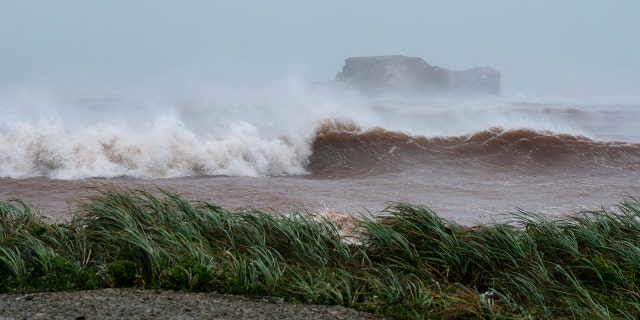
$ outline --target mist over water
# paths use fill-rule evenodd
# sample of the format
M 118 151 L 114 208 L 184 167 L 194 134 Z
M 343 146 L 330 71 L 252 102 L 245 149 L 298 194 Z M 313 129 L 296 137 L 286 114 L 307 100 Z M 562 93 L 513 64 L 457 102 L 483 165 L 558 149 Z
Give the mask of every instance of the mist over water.
M 328 121 L 353 122 L 361 133 L 375 127 L 412 136 L 439 137 L 469 136 L 496 126 L 507 131 L 523 128 L 584 137 L 600 141 L 640 142 L 635 119 L 640 119 L 640 108 L 636 105 L 617 105 L 553 103 L 528 102 L 509 97 L 412 99 L 392 97 L 370 101 L 356 92 L 335 86 L 288 80 L 255 86 L 198 88 L 179 96 L 65 96 L 28 93 L 6 97 L 0 101 L 0 176 L 18 179 L 39 176 L 61 179 L 126 176 L 144 179 L 205 175 L 249 176 L 299 175 L 309 173 L 307 167 L 317 129 Z
M 463 98 L 403 98 L 389 96 L 372 101 L 357 92 L 334 85 L 289 79 L 254 85 L 210 85 L 161 94 L 119 95 L 68 95 L 25 92 L 0 97 L 0 198 L 25 198 L 49 216 L 67 217 L 87 186 L 109 185 L 153 189 L 157 186 L 192 200 L 208 201 L 230 208 L 249 206 L 269 210 L 335 211 L 348 214 L 379 211 L 396 201 L 427 205 L 443 216 L 465 223 L 522 208 L 550 215 L 562 215 L 584 209 L 610 208 L 626 196 L 640 194 L 640 135 L 635 127 L 640 117 L 640 106 L 625 101 L 609 104 L 593 101 L 521 96 Z

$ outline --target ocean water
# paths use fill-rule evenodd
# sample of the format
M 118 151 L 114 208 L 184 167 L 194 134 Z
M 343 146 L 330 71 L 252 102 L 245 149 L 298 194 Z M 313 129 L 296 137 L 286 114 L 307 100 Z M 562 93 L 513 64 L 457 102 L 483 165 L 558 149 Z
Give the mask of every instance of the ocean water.
M 384 97 L 370 100 L 354 92 L 328 86 L 288 82 L 259 88 L 219 88 L 189 92 L 172 96 L 91 96 L 51 95 L 29 92 L 0 97 L 0 199 L 24 198 L 49 217 L 66 219 L 92 187 L 108 185 L 175 192 L 191 200 L 213 202 L 230 209 L 249 207 L 267 210 L 330 212 L 352 215 L 378 212 L 396 201 L 426 205 L 444 217 L 464 224 L 487 221 L 521 209 L 557 217 L 583 210 L 611 209 L 622 200 L 640 196 L 640 105 L 618 99 L 582 101 L 556 98 L 508 97 L 467 98 L 416 98 Z

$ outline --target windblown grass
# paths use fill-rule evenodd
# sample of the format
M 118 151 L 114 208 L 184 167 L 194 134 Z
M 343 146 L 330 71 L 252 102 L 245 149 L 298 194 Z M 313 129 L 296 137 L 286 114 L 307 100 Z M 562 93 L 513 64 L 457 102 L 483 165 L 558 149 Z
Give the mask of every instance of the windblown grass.
M 91 191 L 68 222 L 48 223 L 24 201 L 0 201 L 0 292 L 92 289 L 103 287 L 140 287 L 255 295 L 280 296 L 291 302 L 341 305 L 398 318 L 429 318 L 446 319 L 475 318 L 504 319 L 561 318 L 636 319 L 640 314 L 640 202 L 633 199 L 620 204 L 618 210 L 582 212 L 558 222 L 526 211 L 513 214 L 509 222 L 465 227 L 442 219 L 426 207 L 398 203 L 381 214 L 358 219 L 353 233 L 358 239 L 345 241 L 330 221 L 303 213 L 286 214 L 248 209 L 231 212 L 210 203 L 192 203 L 175 194 L 104 187 Z

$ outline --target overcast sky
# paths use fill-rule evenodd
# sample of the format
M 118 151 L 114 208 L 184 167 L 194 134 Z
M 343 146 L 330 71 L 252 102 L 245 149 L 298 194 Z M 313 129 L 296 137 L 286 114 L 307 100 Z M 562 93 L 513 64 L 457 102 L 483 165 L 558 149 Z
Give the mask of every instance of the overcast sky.
M 37 89 L 69 94 L 104 93 L 114 94 L 180 87 L 195 84 L 241 81 L 256 82 L 292 78 L 307 80 L 331 80 L 342 66 L 346 57 L 397 54 L 422 57 L 430 64 L 452 69 L 489 65 L 502 72 L 503 94 L 515 94 L 581 96 L 640 95 L 640 0 L 593 1 L 589 0 L 483 1 L 371 1 L 326 0 L 322 1 L 225 1 L 204 0 L 160 1 L 124 0 L 58 1 L 0 0 L 0 84 L 2 92 Z

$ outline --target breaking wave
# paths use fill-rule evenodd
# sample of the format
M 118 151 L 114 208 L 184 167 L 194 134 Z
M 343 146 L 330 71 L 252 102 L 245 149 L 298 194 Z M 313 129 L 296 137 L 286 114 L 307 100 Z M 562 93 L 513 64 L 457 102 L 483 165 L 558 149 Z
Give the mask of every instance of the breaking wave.
M 416 170 L 432 170 L 445 168 L 454 171 L 458 169 L 491 170 L 498 172 L 508 169 L 513 169 L 537 173 L 542 170 L 601 169 L 612 168 L 637 172 L 640 171 L 640 144 L 621 142 L 595 141 L 584 136 L 564 134 L 522 128 L 506 130 L 498 127 L 494 127 L 467 135 L 446 137 L 437 136 L 433 137 L 415 136 L 400 132 L 376 128 L 362 131 L 355 123 L 329 121 L 317 130 L 308 167 L 318 177 L 337 177 L 371 175 Z
M 0 176 L 18 178 L 38 176 L 65 179 L 128 176 L 139 178 L 153 178 L 201 175 L 252 176 L 295 175 L 310 173 L 317 177 L 341 177 L 382 174 L 416 169 L 455 168 L 495 169 L 516 168 L 527 170 L 534 168 L 559 168 L 614 167 L 635 171 L 640 170 L 640 144 L 617 142 L 596 141 L 584 136 L 564 134 L 528 129 L 506 129 L 494 127 L 467 135 L 427 137 L 379 128 L 363 130 L 352 122 L 327 121 L 318 127 L 310 140 L 297 142 L 286 137 L 263 137 L 250 125 L 238 126 L 224 138 L 202 140 L 178 122 L 161 118 L 153 123 L 151 131 L 133 132 L 120 128 L 101 126 L 70 132 L 51 124 L 19 124 L 0 134 Z
M 578 106 L 511 102 L 505 99 L 474 100 L 366 101 L 357 96 L 327 88 L 288 84 L 283 87 L 269 88 L 260 92 L 217 89 L 211 96 L 194 94 L 190 100 L 107 97 L 43 97 L 28 94 L 26 99 L 0 97 L 0 177 L 19 179 L 40 176 L 59 179 L 107 178 L 123 176 L 148 179 L 204 175 L 245 176 L 310 175 L 314 177 L 346 177 L 426 170 L 516 170 L 531 171 L 555 168 L 610 168 L 637 171 L 640 158 L 640 140 L 636 128 L 640 107 L 635 105 L 615 106 Z
M 0 176 L 14 178 L 23 178 L 37 176 L 65 179 L 78 179 L 90 177 L 107 177 L 128 176 L 140 178 L 152 178 L 203 175 L 257 176 L 306 173 L 303 163 L 308 156 L 308 150 L 282 138 L 267 138 L 259 136 L 250 126 L 238 127 L 227 138 L 201 140 L 179 123 L 165 119 L 156 121 L 151 131 L 137 132 L 107 126 L 84 129 L 74 133 L 67 132 L 63 128 L 52 125 L 18 125 L 0 134 Z

